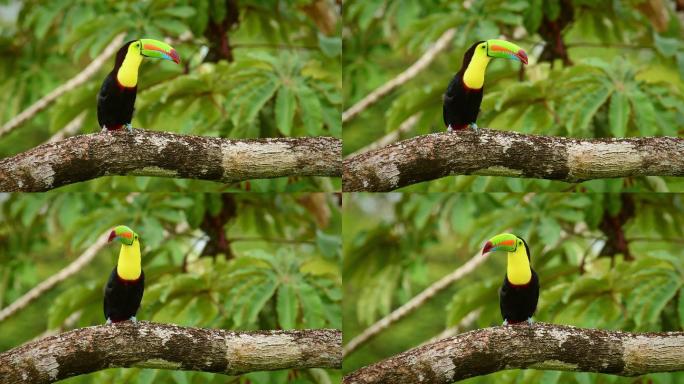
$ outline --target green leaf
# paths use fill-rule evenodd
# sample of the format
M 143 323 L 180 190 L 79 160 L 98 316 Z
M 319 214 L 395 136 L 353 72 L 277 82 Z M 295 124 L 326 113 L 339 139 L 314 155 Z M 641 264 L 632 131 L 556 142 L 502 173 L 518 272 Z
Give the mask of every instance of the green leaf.
M 317 96 L 309 87 L 304 84 L 301 84 L 297 89 L 297 97 L 299 102 L 301 118 L 307 134 L 313 136 L 321 135 L 321 129 L 323 122 L 321 104 Z
M 654 40 L 656 49 L 662 54 L 667 57 L 672 57 L 676 53 L 680 43 L 680 39 L 664 37 L 657 33 L 654 33 Z
M 320 297 L 314 288 L 310 285 L 302 281 L 297 286 L 299 299 L 302 304 L 304 317 L 304 326 L 307 328 L 320 328 L 324 326 L 324 322 L 323 305 Z
M 278 289 L 277 296 L 277 307 L 278 323 L 282 329 L 294 329 L 296 320 L 298 303 L 296 294 L 291 284 L 281 284 Z
M 287 136 L 291 136 L 293 120 L 295 112 L 296 101 L 293 93 L 289 86 L 284 85 L 277 91 L 275 110 L 276 125 L 281 133 Z
M 328 258 L 332 258 L 336 256 L 341 250 L 341 239 L 339 235 L 327 234 L 323 231 L 317 230 L 316 233 L 316 243 L 319 249 L 324 256 Z
M 542 17 L 542 0 L 531 0 L 529 6 L 528 6 L 524 16 L 524 25 L 527 30 L 531 32 L 536 31 L 539 27 L 541 23 Z
M 631 93 L 630 101 L 633 109 L 639 131 L 642 136 L 652 136 L 657 132 L 655 108 L 650 99 L 647 95 L 640 91 L 636 91 Z
M 560 237 L 561 228 L 557 220 L 548 215 L 543 215 L 540 220 L 539 232 L 545 243 L 550 244 L 554 244 Z
M 611 97 L 610 101 L 609 114 L 610 130 L 614 137 L 625 137 L 627 129 L 627 124 L 629 117 L 629 107 L 628 100 L 624 93 L 615 91 Z
M 195 9 L 189 6 L 178 6 L 180 7 L 165 8 L 161 13 L 181 18 L 186 18 L 195 15 L 196 12 Z
M 679 295 L 678 302 L 678 313 L 680 328 L 684 329 L 684 287 L 682 288 L 681 288 L 678 295 Z
M 269 279 L 263 284 L 259 287 L 252 298 L 251 302 L 251 306 L 249 310 L 247 318 L 250 323 L 256 322 L 257 316 L 264 306 L 268 301 L 274 294 L 278 286 L 278 282 L 272 279 Z
M 342 40 L 339 36 L 334 36 L 328 37 L 321 33 L 318 33 L 319 46 L 324 54 L 329 57 L 333 57 L 341 55 L 342 51 Z
M 170 32 L 173 36 L 179 36 L 188 30 L 188 26 L 184 23 L 176 19 L 166 18 L 155 19 L 152 26 L 156 27 L 164 31 Z

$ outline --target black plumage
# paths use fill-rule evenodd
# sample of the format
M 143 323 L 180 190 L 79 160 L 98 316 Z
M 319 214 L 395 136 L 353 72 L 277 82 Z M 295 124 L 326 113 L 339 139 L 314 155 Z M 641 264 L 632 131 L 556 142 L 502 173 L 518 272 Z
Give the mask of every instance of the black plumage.
M 510 324 L 522 322 L 527 320 L 533 316 L 537 306 L 540 286 L 538 276 L 530 266 L 531 276 L 530 282 L 524 285 L 515 285 L 509 282 L 507 276 L 504 277 L 503 283 L 499 290 L 499 299 L 502 318 Z M 530 259 L 530 254 L 528 244 L 523 240 L 525 246 L 528 259 Z
M 117 271 L 117 267 L 114 268 L 105 287 L 104 302 L 103 306 L 105 318 L 115 322 L 125 321 L 135 316 L 140 306 L 144 290 L 144 274 L 142 270 L 139 278 L 135 280 L 125 280 L 119 277 Z
M 133 115 L 137 91 L 137 86 L 133 87 L 125 87 L 120 84 L 117 79 L 117 73 L 123 62 L 127 54 L 129 45 L 135 41 L 129 41 L 117 52 L 114 69 L 108 74 L 103 82 L 97 98 L 97 109 L 98 121 L 101 128 L 105 127 L 109 130 L 116 130 L 121 129 L 126 125 L 131 123 Z
M 462 66 L 450 82 L 444 95 L 443 106 L 443 117 L 445 125 L 453 130 L 465 129 L 470 123 L 475 123 L 480 110 L 483 94 L 483 88 L 477 89 L 471 89 L 466 86 L 463 81 L 463 76 L 472 59 L 476 47 L 484 41 L 479 41 L 472 46 L 465 52 Z

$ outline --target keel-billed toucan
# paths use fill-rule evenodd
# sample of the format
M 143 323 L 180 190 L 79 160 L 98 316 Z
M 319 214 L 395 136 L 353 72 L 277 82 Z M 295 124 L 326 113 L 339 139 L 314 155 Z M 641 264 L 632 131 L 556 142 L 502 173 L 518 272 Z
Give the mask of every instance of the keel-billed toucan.
M 508 233 L 504 233 L 493 237 L 484 246 L 482 253 L 501 251 L 507 252 L 507 271 L 499 291 L 500 309 L 504 321 L 504 325 L 518 323 L 525 321 L 532 322 L 532 316 L 536 310 L 539 293 L 539 280 L 535 271 L 531 268 L 529 248 L 526 242 L 518 236 Z
M 503 58 L 517 60 L 527 65 L 528 60 L 526 52 L 516 45 L 504 40 L 493 39 L 485 41 L 480 41 L 471 46 L 464 55 L 462 66 L 450 82 L 444 96 L 443 105 L 443 116 L 445 124 L 449 131 L 461 130 L 470 127 L 477 130 L 476 121 L 483 95 L 483 87 L 486 68 L 492 58 Z
M 128 42 L 121 47 L 117 53 L 114 67 L 104 80 L 98 95 L 97 115 L 99 124 L 102 130 L 118 130 L 124 128 L 132 130 L 131 122 L 134 110 L 134 105 L 136 97 L 138 78 L 138 70 L 143 57 L 161 58 L 179 63 L 180 59 L 176 51 L 170 45 L 154 39 L 141 39 Z
M 118 240 L 122 244 L 117 264 L 112 271 L 105 287 L 104 300 L 104 314 L 108 324 L 128 320 L 136 321 L 135 316 L 139 308 L 142 299 L 144 288 L 144 274 L 141 267 L 141 257 L 139 236 L 128 227 L 122 225 L 115 227 L 109 236 L 109 241 Z

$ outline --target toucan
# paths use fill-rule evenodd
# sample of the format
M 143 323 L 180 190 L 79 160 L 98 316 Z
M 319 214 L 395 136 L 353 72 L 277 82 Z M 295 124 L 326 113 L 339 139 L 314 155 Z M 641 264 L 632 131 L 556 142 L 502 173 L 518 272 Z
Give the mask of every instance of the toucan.
M 477 131 L 476 119 L 479 113 L 483 94 L 483 87 L 486 68 L 492 58 L 503 58 L 515 60 L 528 64 L 528 58 L 526 52 L 515 44 L 504 40 L 492 39 L 485 41 L 480 41 L 474 44 L 465 52 L 462 66 L 450 82 L 444 96 L 443 103 L 443 118 L 449 132 L 460 130 L 469 127 Z
M 125 128 L 130 132 L 132 128 L 131 122 L 134 110 L 138 80 L 138 70 L 143 57 L 161 58 L 179 63 L 180 59 L 176 50 L 166 43 L 152 39 L 142 39 L 126 42 L 117 53 L 114 67 L 104 80 L 98 95 L 97 113 L 99 125 L 103 131 L 119 130 Z
M 144 293 L 144 275 L 141 264 L 140 240 L 138 235 L 127 226 L 119 225 L 112 230 L 107 241 L 117 240 L 122 244 L 118 258 L 118 262 L 110 274 L 104 293 L 104 313 L 107 324 L 129 320 L 137 323 L 136 316 Z
M 501 314 L 505 325 L 524 322 L 532 323 L 532 317 L 536 310 L 539 294 L 539 280 L 535 271 L 531 268 L 529 247 L 523 239 L 513 234 L 504 233 L 495 236 L 487 241 L 482 251 L 483 254 L 488 252 L 503 251 L 507 252 L 507 271 L 499 291 L 499 301 Z

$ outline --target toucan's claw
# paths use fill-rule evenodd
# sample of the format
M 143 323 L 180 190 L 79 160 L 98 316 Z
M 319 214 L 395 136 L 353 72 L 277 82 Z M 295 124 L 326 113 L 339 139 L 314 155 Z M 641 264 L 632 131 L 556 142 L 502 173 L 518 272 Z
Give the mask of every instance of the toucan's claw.
M 103 125 L 100 132 L 103 133 L 108 131 L 107 127 L 105 126 L 107 125 Z
M 473 122 L 468 125 L 475 133 L 479 133 L 479 128 L 475 122 Z
M 124 126 L 130 134 L 131 133 L 133 132 L 133 128 L 131 123 L 128 123 L 124 125 Z
M 533 317 L 529 317 L 527 320 L 527 322 L 529 325 L 533 325 L 534 323 L 534 322 L 532 318 Z
M 135 316 L 131 316 L 129 320 L 130 320 L 135 324 L 139 323 L 138 322 Z
M 502 325 L 503 326 L 508 326 L 509 325 L 507 319 L 505 319 Z
M 449 123 L 447 130 L 447 132 L 452 133 L 454 132 L 454 130 L 450 124 Z
M 109 318 L 107 318 L 106 325 L 111 325 L 112 323 L 111 319 Z

